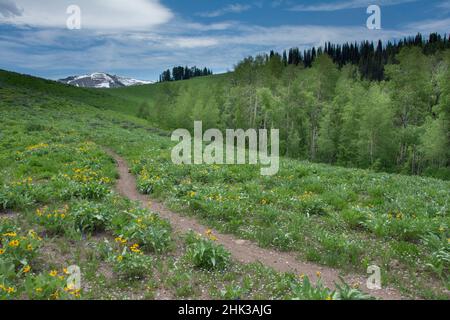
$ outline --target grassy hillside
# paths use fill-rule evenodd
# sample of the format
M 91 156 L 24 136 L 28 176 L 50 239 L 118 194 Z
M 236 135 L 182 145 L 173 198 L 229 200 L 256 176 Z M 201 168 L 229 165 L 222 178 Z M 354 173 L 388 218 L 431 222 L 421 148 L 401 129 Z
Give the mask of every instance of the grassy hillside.
M 355 168 L 369 169 L 386 172 L 428 176 L 450 180 L 450 143 L 449 132 L 450 114 L 448 106 L 450 102 L 450 50 L 440 51 L 432 55 L 425 55 L 419 47 L 402 48 L 393 63 L 384 66 L 385 81 L 368 81 L 361 78 L 358 68 L 352 65 L 338 67 L 328 55 L 319 56 L 309 69 L 293 65 L 285 66 L 278 56 L 249 58 L 239 63 L 233 73 L 185 81 L 163 83 L 150 86 L 113 90 L 106 92 L 118 98 L 132 101 L 129 107 L 123 110 L 149 120 L 163 128 L 171 130 L 178 128 L 192 129 L 194 120 L 202 120 L 205 128 L 274 128 L 280 130 L 280 154 L 291 158 Z
M 147 85 L 110 89 L 101 89 L 79 88 L 69 85 L 61 84 L 57 82 L 11 72 L 0 70 L 0 87 L 9 88 L 25 88 L 33 92 L 78 102 L 102 109 L 112 110 L 131 115 L 137 115 L 137 114 L 142 103 L 147 103 L 150 108 L 154 108 L 159 98 L 163 97 L 167 94 L 166 87 L 172 88 L 177 91 L 184 86 L 191 86 L 196 87 L 209 85 L 213 83 L 218 85 L 229 78 L 228 74 L 215 75 L 196 78 L 186 81 L 181 81 L 166 83 L 159 83 Z
M 0 297 L 14 297 L 49 298 L 57 291 L 60 297 L 77 296 L 78 292 L 60 291 L 61 282 L 54 279 L 52 271 L 59 273 L 69 263 L 81 265 L 89 282 L 88 298 L 106 298 L 139 295 L 154 297 L 159 287 L 166 287 L 180 297 L 199 297 L 204 288 L 210 297 L 241 298 L 314 298 L 307 294 L 307 284 L 293 275 L 281 275 L 260 267 L 231 264 L 227 278 L 217 269 L 211 274 L 196 265 L 189 254 L 193 249 L 192 238 L 182 245 L 180 261 L 172 257 L 174 242 L 169 226 L 157 217 L 145 222 L 151 233 L 139 235 L 129 231 L 136 229 L 136 220 L 150 215 L 125 199 L 111 193 L 116 174 L 111 158 L 104 151 L 105 147 L 113 149 L 127 159 L 137 177 L 140 191 L 162 199 L 176 211 L 194 216 L 218 230 L 257 242 L 260 246 L 295 252 L 302 259 L 362 274 L 370 264 L 381 266 L 383 283 L 395 286 L 411 297 L 448 298 L 450 253 L 449 248 L 450 182 L 428 178 L 376 173 L 369 170 L 349 169 L 285 159 L 281 159 L 281 170 L 276 177 L 261 177 L 256 166 L 174 166 L 170 160 L 170 151 L 173 144 L 168 138 L 157 134 L 145 120 L 103 109 L 127 109 L 127 102 L 146 98 L 148 88 L 156 91 L 169 86 L 183 86 L 183 82 L 114 90 L 107 92 L 74 88 L 38 79 L 5 72 L 0 72 L 0 111 L 2 122 L 0 130 L 0 208 L 20 214 L 10 219 L 1 218 L 0 230 L 2 247 L 12 251 L 10 235 L 14 233 L 28 237 L 23 251 L 2 261 L 1 268 L 7 266 L 6 261 L 12 262 L 13 268 L 0 274 L 0 284 L 17 292 L 0 291 Z M 119 254 L 124 248 L 119 237 L 127 237 L 129 242 L 138 243 L 145 256 L 127 250 L 127 256 Z M 110 243 L 96 240 L 105 230 L 109 233 Z M 139 279 L 130 289 L 126 278 L 135 276 Z M 331 292 L 316 290 L 317 297 L 327 298 Z M 206 86 L 210 84 L 206 77 L 192 80 Z M 111 295 L 105 296 L 105 288 L 114 288 Z M 228 75 L 214 77 L 215 81 L 223 81 Z M 88 245 L 79 239 L 88 236 Z M 68 247 L 67 239 L 73 240 L 74 245 Z M 143 267 L 133 274 L 136 265 Z M 26 249 L 29 243 L 32 249 L 29 253 Z
M 96 89 L 82 88 L 78 88 L 68 85 L 61 84 L 57 82 L 11 72 L 0 70 L 0 88 L 18 88 L 38 94 L 47 95 L 65 100 L 83 103 L 102 109 L 106 109 L 120 111 L 126 113 L 133 113 L 137 106 L 134 105 L 133 102 L 121 97 L 112 96 L 107 92 Z

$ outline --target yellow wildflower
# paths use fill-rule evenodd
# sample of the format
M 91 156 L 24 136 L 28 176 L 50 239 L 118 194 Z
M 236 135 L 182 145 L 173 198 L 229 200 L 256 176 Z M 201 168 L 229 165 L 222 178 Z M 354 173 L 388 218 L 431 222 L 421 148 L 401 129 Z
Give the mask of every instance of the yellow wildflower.
M 139 246 L 138 244 L 135 244 L 131 246 L 130 249 L 132 252 L 137 253 L 141 253 L 141 249 L 140 251 Z
M 321 278 L 319 277 L 321 277 L 321 272 L 319 271 L 316 272 L 317 277 Z
M 37 236 L 36 232 L 33 230 L 30 230 L 28 233 L 34 240 Z
M 114 240 L 118 243 L 124 244 L 128 241 L 127 240 L 121 237 L 118 237 Z
M 4 254 L 5 252 L 5 250 L 4 249 L 0 249 L 0 255 Z
M 31 271 L 31 267 L 28 265 L 24 267 L 22 271 L 24 272 L 22 273 L 29 273 Z
M 14 232 L 11 232 L 3 234 L 4 237 L 9 237 L 13 238 L 17 236 L 18 235 Z
M 55 277 L 59 274 L 58 273 L 56 270 L 52 270 L 49 274 L 50 276 Z
M 81 297 L 80 296 L 80 291 L 82 290 L 79 289 L 75 290 L 69 291 L 69 293 L 77 298 Z
M 12 247 L 17 247 L 21 244 L 20 243 L 18 240 L 14 240 L 10 242 L 9 241 L 9 246 Z

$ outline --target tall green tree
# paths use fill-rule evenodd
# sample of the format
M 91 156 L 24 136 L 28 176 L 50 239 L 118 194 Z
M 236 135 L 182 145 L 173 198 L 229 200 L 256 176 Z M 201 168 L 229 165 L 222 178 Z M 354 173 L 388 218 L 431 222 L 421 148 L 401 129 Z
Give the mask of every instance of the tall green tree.
M 309 124 L 309 158 L 314 161 L 317 157 L 319 132 L 322 113 L 325 106 L 330 103 L 334 95 L 336 83 L 338 76 L 338 71 L 337 67 L 327 55 L 322 55 L 314 61 L 312 68 L 305 71 L 305 76 L 301 83 L 301 99 L 303 100 L 302 107 L 305 108 Z
M 399 165 L 408 165 L 412 161 L 411 167 L 416 167 L 417 152 L 420 141 L 418 138 L 418 128 L 424 124 L 426 118 L 429 114 L 432 92 L 431 67 L 429 58 L 424 55 L 420 47 L 409 47 L 401 50 L 397 57 L 399 63 L 386 66 L 386 74 L 388 78 L 393 102 L 393 107 L 396 123 L 400 129 L 399 131 L 400 143 L 397 161 Z

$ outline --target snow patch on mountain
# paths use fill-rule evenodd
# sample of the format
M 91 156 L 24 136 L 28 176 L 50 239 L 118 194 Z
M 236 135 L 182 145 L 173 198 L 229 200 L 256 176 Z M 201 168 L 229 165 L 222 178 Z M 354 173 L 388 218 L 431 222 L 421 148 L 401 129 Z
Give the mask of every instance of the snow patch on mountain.
M 62 79 L 58 80 L 59 82 L 72 85 L 79 87 L 90 88 L 116 88 L 132 86 L 150 84 L 155 83 L 152 81 L 147 81 L 130 78 L 122 77 L 101 72 L 95 72 L 88 75 L 72 76 Z

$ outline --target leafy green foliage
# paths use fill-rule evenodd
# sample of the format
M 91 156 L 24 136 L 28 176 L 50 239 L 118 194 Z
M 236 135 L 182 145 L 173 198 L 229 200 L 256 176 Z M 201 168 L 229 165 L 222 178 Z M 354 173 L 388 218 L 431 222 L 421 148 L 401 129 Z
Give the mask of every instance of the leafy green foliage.
M 114 264 L 114 271 L 121 277 L 131 280 L 137 280 L 149 275 L 151 271 L 152 267 L 152 261 L 151 257 L 142 254 L 142 252 L 134 252 L 125 247 L 119 255 L 115 255 L 111 257 Z
M 212 240 L 203 238 L 202 235 L 197 235 L 194 233 L 189 233 L 186 238 L 186 242 L 188 247 L 186 255 L 187 260 L 191 262 L 195 267 L 207 270 L 223 270 L 229 265 L 230 261 L 230 253 L 225 250 L 223 246 L 217 244 Z
M 171 242 L 171 228 L 168 222 L 162 219 L 157 215 L 140 208 L 133 208 L 133 209 L 121 212 L 112 219 L 112 227 L 115 233 L 129 240 L 139 244 L 146 251 L 161 253 L 166 251 L 169 249 Z

